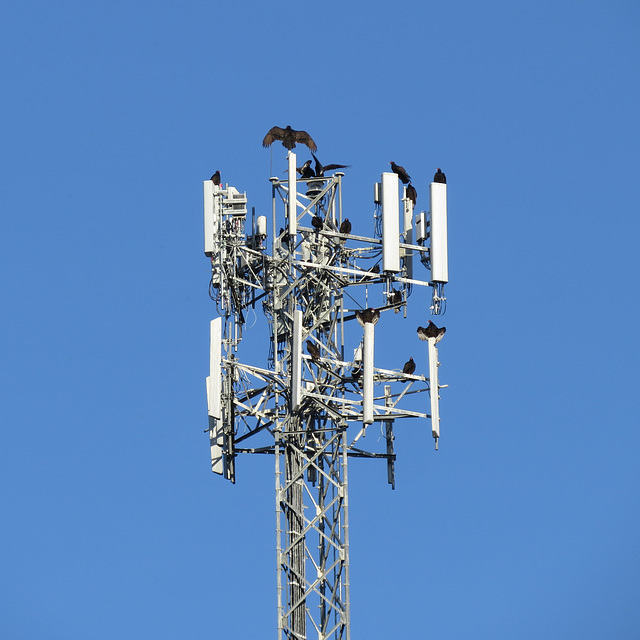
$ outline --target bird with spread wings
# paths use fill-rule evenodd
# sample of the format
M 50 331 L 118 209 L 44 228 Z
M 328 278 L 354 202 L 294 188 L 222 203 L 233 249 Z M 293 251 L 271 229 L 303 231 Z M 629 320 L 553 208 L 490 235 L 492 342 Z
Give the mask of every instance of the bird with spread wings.
M 262 146 L 266 148 L 271 146 L 274 141 L 281 141 L 284 147 L 291 150 L 295 147 L 297 143 L 306 145 L 312 152 L 317 150 L 317 145 L 306 131 L 298 131 L 291 128 L 288 124 L 285 129 L 277 126 L 272 127 L 263 139 Z

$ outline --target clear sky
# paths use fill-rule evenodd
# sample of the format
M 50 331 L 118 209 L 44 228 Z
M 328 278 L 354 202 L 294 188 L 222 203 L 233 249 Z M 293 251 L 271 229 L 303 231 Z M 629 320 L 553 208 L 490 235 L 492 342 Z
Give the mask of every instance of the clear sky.
M 233 486 L 210 473 L 204 379 L 208 370 L 208 324 L 216 311 L 207 294 L 209 266 L 202 250 L 202 184 L 217 168 L 261 213 L 270 210 L 269 174 L 284 170 L 284 148 L 262 149 L 260 140 L 273 124 L 307 130 L 315 138 L 322 162 L 350 164 L 344 180 L 344 208 L 357 233 L 371 234 L 372 186 L 392 159 L 408 169 L 418 190 L 418 208 L 427 207 L 427 185 L 439 165 L 449 182 L 450 277 L 445 339 L 440 345 L 442 391 L 440 451 L 435 452 L 425 423 L 406 421 L 397 430 L 396 491 L 388 487 L 383 463 L 355 460 L 350 466 L 352 639 L 636 639 L 640 633 L 640 547 L 638 375 L 638 234 L 640 4 L 631 1 L 503 2 L 138 2 L 24 2 L 1 7 L 0 197 L 2 216 L 1 343 L 2 453 L 0 499 L 0 636 L 11 640 L 74 639 L 276 638 L 276 573 L 273 457 L 246 456 L 238 461 L 238 483 Z M 406 326 L 386 345 L 377 344 L 376 358 L 396 367 L 412 356 L 425 372 L 426 354 L 413 331 L 427 320 L 427 300 L 412 296 Z

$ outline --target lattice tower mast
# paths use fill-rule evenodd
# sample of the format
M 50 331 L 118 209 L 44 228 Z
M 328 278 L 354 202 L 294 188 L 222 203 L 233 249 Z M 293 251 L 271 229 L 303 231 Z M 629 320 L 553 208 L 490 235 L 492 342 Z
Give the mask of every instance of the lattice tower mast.
M 400 201 L 398 176 L 385 172 L 375 187 L 374 238 L 342 232 L 342 173 L 305 180 L 296 178 L 296 153 L 288 152 L 288 178 L 270 177 L 272 188 L 271 225 L 253 210 L 248 228 L 246 195 L 231 186 L 204 181 L 205 252 L 211 259 L 210 297 L 216 301 L 219 316 L 211 322 L 211 359 L 207 387 L 212 470 L 235 483 L 237 456 L 245 453 L 275 455 L 277 544 L 278 640 L 350 640 L 349 593 L 348 458 L 355 457 L 386 460 L 388 482 L 395 488 L 394 420 L 409 418 L 429 419 L 437 447 L 439 432 L 438 356 L 435 338 L 428 338 L 429 377 L 374 367 L 374 325 L 384 322 L 384 313 L 404 310 L 413 287 L 433 286 L 431 313 L 443 313 L 446 302 L 442 289 L 447 279 L 446 184 L 430 183 L 430 211 L 413 217 L 413 204 L 404 191 Z M 269 325 L 269 353 L 264 368 L 239 360 L 248 309 L 261 306 Z M 367 427 L 376 421 L 384 430 L 384 451 L 360 449 Z M 415 393 L 430 394 L 430 413 L 400 407 L 404 400 Z M 432 272 L 427 282 L 413 277 L 414 255 Z M 355 333 L 362 338 L 350 358 L 344 350 Z M 371 305 L 375 289 L 383 305 Z

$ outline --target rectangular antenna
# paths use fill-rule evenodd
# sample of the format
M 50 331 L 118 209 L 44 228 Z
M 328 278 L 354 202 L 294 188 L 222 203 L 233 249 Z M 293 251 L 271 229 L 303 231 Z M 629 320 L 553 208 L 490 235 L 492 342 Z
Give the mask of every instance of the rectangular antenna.
M 374 324 L 367 321 L 364 325 L 363 367 L 363 426 L 373 423 L 373 380 L 374 358 Z
M 215 204 L 214 191 L 220 188 L 210 180 L 203 181 L 204 195 L 204 238 L 205 242 L 204 249 L 205 255 L 210 256 L 214 254 L 214 237 L 217 231 L 214 209 Z
M 416 236 L 416 242 L 421 243 L 429 237 L 425 212 L 423 211 L 415 216 Z
M 291 409 L 294 413 L 299 410 L 301 401 L 301 376 L 302 332 L 302 312 L 299 308 L 294 311 L 293 338 L 291 360 Z
M 399 240 L 399 210 L 398 177 L 395 173 L 386 172 L 381 175 L 382 195 L 382 230 L 383 252 L 383 272 L 396 272 L 400 271 Z
M 448 250 L 447 227 L 447 185 L 443 183 L 438 183 L 432 182 L 430 185 L 430 240 L 431 274 L 432 282 L 448 283 Z
M 410 199 L 406 197 L 406 187 L 405 190 L 405 196 L 403 199 L 403 242 L 406 244 L 413 244 L 413 228 L 412 224 L 413 208 L 413 203 Z M 404 251 L 403 262 L 406 272 L 406 278 L 413 278 L 413 251 L 406 249 Z
M 296 159 L 296 154 L 289 150 L 288 159 L 289 188 L 288 203 L 288 233 L 293 237 L 297 232 L 297 182 Z
M 211 393 L 209 407 L 209 415 L 217 419 L 222 419 L 221 409 L 222 375 L 221 365 L 222 319 L 223 318 L 219 317 L 211 321 L 210 328 L 210 381 Z

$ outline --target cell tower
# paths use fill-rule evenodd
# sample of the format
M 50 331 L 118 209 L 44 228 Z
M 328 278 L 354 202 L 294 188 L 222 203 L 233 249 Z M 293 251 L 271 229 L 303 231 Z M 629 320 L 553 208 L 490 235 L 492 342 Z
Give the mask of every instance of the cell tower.
M 429 419 L 436 447 L 440 433 L 437 342 L 442 336 L 423 329 L 420 337 L 428 343 L 429 376 L 415 375 L 409 365 L 403 371 L 378 368 L 374 362 L 374 328 L 383 326 L 385 313 L 404 311 L 413 288 L 432 286 L 431 314 L 445 313 L 444 287 L 447 280 L 447 184 L 430 183 L 430 212 L 413 215 L 413 204 L 394 173 L 383 173 L 374 190 L 373 238 L 354 234 L 342 211 L 342 173 L 297 179 L 296 154 L 289 152 L 287 179 L 270 178 L 272 195 L 271 223 L 252 209 L 249 227 L 246 195 L 227 185 L 204 181 L 205 254 L 211 258 L 210 296 L 216 303 L 219 316 L 211 322 L 210 365 L 207 388 L 212 471 L 235 483 L 237 457 L 241 454 L 274 454 L 276 491 L 278 640 L 350 640 L 348 480 L 348 458 L 353 457 L 385 460 L 389 485 L 395 488 L 394 421 L 408 418 Z M 264 367 L 239 359 L 248 311 L 261 306 L 267 320 L 270 339 Z M 383 431 L 382 452 L 362 448 L 367 428 L 377 421 Z M 411 395 L 428 392 L 430 401 L 421 412 L 401 407 Z M 430 276 L 427 281 L 414 278 L 414 257 L 418 257 Z M 406 343 L 416 339 L 414 326 L 408 327 Z

